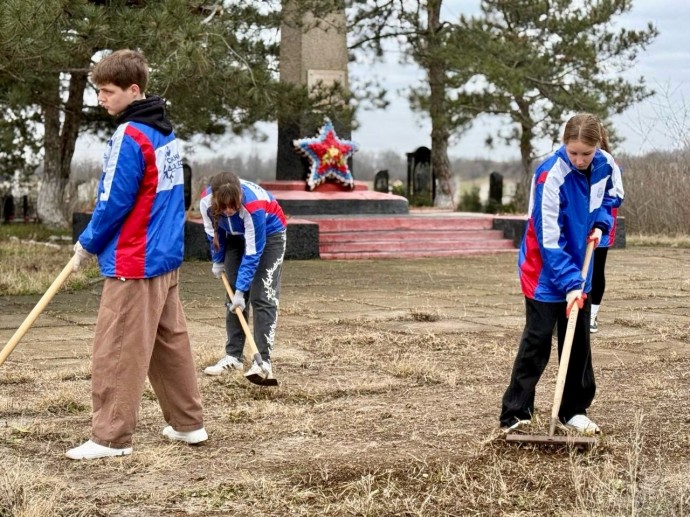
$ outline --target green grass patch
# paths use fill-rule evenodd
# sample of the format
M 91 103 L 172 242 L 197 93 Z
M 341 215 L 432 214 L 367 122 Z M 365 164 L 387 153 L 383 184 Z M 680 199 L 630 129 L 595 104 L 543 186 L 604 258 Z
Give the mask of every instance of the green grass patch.
M 10 223 L 6 224 L 0 224 L 0 242 L 8 241 L 12 237 L 22 240 L 32 240 L 40 242 L 47 242 L 51 241 L 51 237 L 54 239 L 58 239 L 71 236 L 72 232 L 71 228 L 63 229 L 50 228 L 44 225 L 36 223 Z

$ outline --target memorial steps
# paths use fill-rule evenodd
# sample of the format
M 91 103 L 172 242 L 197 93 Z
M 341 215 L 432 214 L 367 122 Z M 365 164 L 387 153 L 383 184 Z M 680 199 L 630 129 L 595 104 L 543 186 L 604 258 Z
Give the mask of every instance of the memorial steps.
M 501 228 L 497 228 L 493 215 L 473 213 L 463 213 L 433 208 L 410 208 L 406 197 L 372 191 L 362 182 L 356 181 L 354 190 L 345 191 L 338 185 L 325 183 L 313 191 L 306 191 L 303 181 L 272 181 L 260 183 L 275 196 L 288 218 L 288 238 L 287 259 L 378 259 L 442 257 L 516 252 L 513 239 L 504 237 L 507 233 Z
M 504 238 L 503 231 L 493 229 L 493 216 L 452 212 L 416 213 L 413 209 L 409 215 L 395 216 L 370 215 L 362 216 L 315 216 L 308 219 L 318 225 L 318 246 L 320 259 L 379 259 L 445 257 L 516 252 L 512 240 Z

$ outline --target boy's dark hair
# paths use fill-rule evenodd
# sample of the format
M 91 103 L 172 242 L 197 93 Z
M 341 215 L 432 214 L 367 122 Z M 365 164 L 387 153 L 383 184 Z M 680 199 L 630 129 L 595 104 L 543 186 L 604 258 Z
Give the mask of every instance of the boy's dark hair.
M 91 72 L 91 80 L 96 86 L 100 86 L 111 83 L 120 88 L 124 89 L 134 84 L 138 85 L 141 93 L 144 93 L 148 82 L 148 64 L 146 59 L 142 53 L 134 50 L 126 49 L 122 49 L 109 54 L 94 66 Z

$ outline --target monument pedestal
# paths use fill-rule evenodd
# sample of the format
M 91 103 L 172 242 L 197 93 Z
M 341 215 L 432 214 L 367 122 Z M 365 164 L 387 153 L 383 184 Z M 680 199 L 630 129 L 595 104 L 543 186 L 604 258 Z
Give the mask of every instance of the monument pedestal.
M 306 218 L 310 216 L 329 215 L 376 215 L 409 214 L 408 200 L 404 197 L 386 193 L 370 191 L 364 182 L 355 181 L 355 190 L 344 190 L 337 184 L 328 182 L 318 186 L 314 191 L 307 191 L 305 181 L 262 181 L 261 186 L 275 196 L 284 212 L 288 216 Z

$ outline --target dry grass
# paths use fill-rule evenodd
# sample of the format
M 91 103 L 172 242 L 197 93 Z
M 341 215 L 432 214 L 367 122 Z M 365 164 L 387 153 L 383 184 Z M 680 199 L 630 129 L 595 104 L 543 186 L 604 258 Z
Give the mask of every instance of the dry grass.
M 690 196 L 690 148 L 673 152 L 654 153 L 641 157 L 619 156 L 623 169 L 623 180 L 625 192 L 625 201 L 621 207 L 619 214 L 625 216 L 627 229 L 630 233 L 651 235 L 660 234 L 671 236 L 683 236 L 682 241 L 687 242 L 688 222 L 690 218 L 690 207 L 686 201 Z
M 685 234 L 665 235 L 655 234 L 651 235 L 636 233 L 627 233 L 626 238 L 626 244 L 630 246 L 642 246 L 660 248 L 690 248 L 690 235 Z
M 19 241 L 10 241 L 0 242 L 0 296 L 15 295 L 43 294 L 63 269 L 73 254 L 71 245 L 49 245 L 41 242 Z M 88 266 L 70 275 L 65 283 L 65 287 L 77 289 L 85 287 L 98 280 L 99 272 L 97 265 L 93 259 Z
M 598 390 L 591 414 L 606 432 L 600 445 L 589 451 L 506 444 L 496 427 L 500 404 L 524 321 L 523 304 L 515 278 L 515 257 L 475 257 L 465 259 L 367 262 L 368 280 L 362 285 L 360 262 L 288 262 L 284 271 L 283 296 L 274 363 L 278 389 L 257 388 L 237 373 L 208 378 L 200 370 L 222 356 L 224 340 L 222 290 L 203 263 L 184 264 L 181 289 L 204 403 L 209 442 L 197 448 L 168 442 L 160 433 L 164 423 L 153 391 L 146 386 L 131 457 L 71 463 L 63 452 L 88 438 L 90 419 L 90 371 L 88 340 L 92 336 L 98 288 L 56 297 L 50 307 L 51 325 L 32 329 L 24 342 L 0 369 L 0 515 L 161 516 L 425 516 L 678 516 L 690 514 L 690 483 L 686 474 L 690 453 L 690 402 L 690 337 L 687 314 L 690 291 L 690 258 L 683 250 L 636 247 L 609 255 L 607 292 L 593 346 Z M 553 360 L 538 387 L 533 433 L 547 433 L 555 375 Z M 34 300 L 0 298 L 7 337 Z M 415 287 L 421 274 L 425 277 L 423 293 Z

